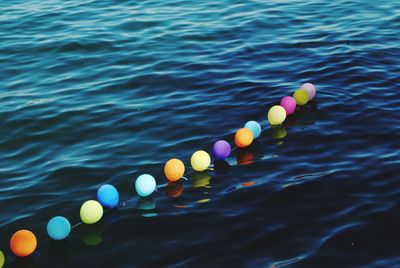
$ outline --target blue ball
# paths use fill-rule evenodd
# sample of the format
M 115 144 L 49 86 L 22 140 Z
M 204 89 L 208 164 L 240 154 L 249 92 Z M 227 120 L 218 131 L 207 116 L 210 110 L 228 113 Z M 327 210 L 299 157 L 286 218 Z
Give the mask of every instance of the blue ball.
M 140 175 L 136 180 L 135 185 L 136 192 L 141 196 L 144 197 L 148 196 L 152 194 L 156 188 L 156 182 L 153 176 L 146 174 L 142 174 L 144 175 Z
M 114 208 L 118 206 L 119 200 L 119 194 L 116 188 L 113 186 L 109 184 L 105 184 L 100 187 L 97 192 L 97 199 L 101 205 L 102 205 L 107 208 Z
M 71 226 L 69 221 L 64 217 L 60 216 L 55 216 L 57 217 L 54 217 L 48 222 L 47 227 L 47 232 L 50 238 L 54 240 L 62 240 L 68 237 L 69 234 L 71 230 Z
M 248 121 L 244 126 L 244 128 L 250 129 L 252 131 L 254 138 L 255 139 L 259 137 L 261 133 L 261 127 L 259 123 L 255 121 Z

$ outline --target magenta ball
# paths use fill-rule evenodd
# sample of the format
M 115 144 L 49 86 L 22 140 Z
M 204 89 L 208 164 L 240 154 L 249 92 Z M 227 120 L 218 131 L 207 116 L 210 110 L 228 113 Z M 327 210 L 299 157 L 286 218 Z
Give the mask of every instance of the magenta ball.
M 212 153 L 215 159 L 218 160 L 223 160 L 229 157 L 231 152 L 231 147 L 229 143 L 224 140 L 220 140 L 216 142 L 215 142 L 212 148 Z
M 280 105 L 285 109 L 287 115 L 293 114 L 296 108 L 296 102 L 294 98 L 290 96 L 287 96 L 281 99 Z
M 302 85 L 301 89 L 303 89 L 307 92 L 309 97 L 309 101 L 310 101 L 315 97 L 316 93 L 316 89 L 314 85 L 310 83 L 306 83 Z

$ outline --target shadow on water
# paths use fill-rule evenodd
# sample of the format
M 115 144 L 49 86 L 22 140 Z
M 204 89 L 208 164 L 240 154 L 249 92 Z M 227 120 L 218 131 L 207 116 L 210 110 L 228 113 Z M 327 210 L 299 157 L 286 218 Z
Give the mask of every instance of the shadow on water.
M 34 259 L 34 257 L 30 256 L 28 257 L 15 257 L 11 263 L 10 267 L 13 268 L 36 268 L 38 267 Z
M 67 265 L 71 263 L 72 257 L 71 245 L 69 241 L 67 240 L 57 241 L 51 240 L 48 246 L 48 253 L 53 264 L 58 266 L 61 267 Z
M 84 225 L 80 226 L 80 235 L 81 241 L 85 243 L 88 246 L 99 246 L 103 241 L 102 237 L 103 229 L 102 224 L 104 223 L 97 223 L 89 225 Z

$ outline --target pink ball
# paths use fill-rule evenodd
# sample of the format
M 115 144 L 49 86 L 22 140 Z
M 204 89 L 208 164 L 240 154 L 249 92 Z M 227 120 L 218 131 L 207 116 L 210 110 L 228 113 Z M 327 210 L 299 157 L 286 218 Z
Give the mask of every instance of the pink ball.
M 303 89 L 307 92 L 309 97 L 309 101 L 310 101 L 315 97 L 316 93 L 316 89 L 314 85 L 310 83 L 306 83 L 301 86 L 301 89 Z
M 296 108 L 296 102 L 294 98 L 290 96 L 287 96 L 281 99 L 280 105 L 285 109 L 287 115 L 293 114 Z

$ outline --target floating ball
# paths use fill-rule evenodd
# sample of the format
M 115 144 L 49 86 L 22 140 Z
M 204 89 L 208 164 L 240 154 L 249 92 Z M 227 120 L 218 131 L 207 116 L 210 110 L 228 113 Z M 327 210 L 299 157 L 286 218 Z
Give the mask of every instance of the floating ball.
M 20 230 L 13 234 L 13 235 L 10 240 L 10 248 L 13 253 L 17 256 L 21 257 L 25 257 L 31 255 L 35 250 L 37 246 L 37 241 L 36 237 L 31 231 L 27 230 Z
M 119 194 L 116 188 L 113 186 L 109 184 L 105 184 L 100 187 L 97 192 L 97 199 L 100 204 L 107 208 L 114 208 L 118 206 L 119 200 Z
M 50 238 L 54 240 L 62 240 L 68 237 L 69 234 L 71 230 L 71 226 L 69 221 L 64 217 L 60 216 L 55 216 L 57 217 L 54 217 L 48 222 L 47 227 L 47 232 Z
M 268 112 L 268 121 L 269 121 L 271 125 L 279 125 L 283 123 L 286 118 L 286 111 L 283 107 L 279 105 L 274 105 L 276 106 L 271 107 L 269 111 Z
M 238 130 L 235 135 L 235 143 L 237 146 L 242 148 L 245 147 L 249 146 L 253 141 L 254 137 L 253 133 L 250 129 L 246 128 L 242 128 Z
M 296 106 L 296 101 L 293 97 L 289 96 L 285 96 L 287 97 L 282 98 L 280 104 L 285 110 L 287 115 L 293 114 L 295 112 Z
M 293 96 L 296 101 L 297 105 L 305 105 L 308 101 L 309 99 L 307 91 L 303 89 L 299 89 L 294 92 Z
M 216 142 L 215 142 L 212 148 L 212 153 L 215 159 L 218 160 L 223 160 L 229 157 L 231 153 L 231 147 L 229 143 L 224 140 L 220 140 Z
M 164 171 L 165 175 L 169 181 L 176 181 L 183 177 L 185 171 L 185 167 L 182 161 L 178 159 L 170 159 L 165 165 L 164 167 Z
M 141 175 L 136 179 L 135 186 L 136 191 L 140 196 L 145 197 L 150 195 L 155 191 L 156 187 L 156 182 L 153 176 L 152 176 L 148 174 L 145 174 Z
M 191 164 L 194 170 L 198 171 L 202 171 L 206 170 L 209 166 L 211 162 L 211 160 L 210 155 L 206 152 L 202 150 L 198 150 L 200 151 L 196 151 L 191 157 Z
M 2 268 L 5 262 L 5 257 L 2 251 L 0 251 L 0 268 Z
M 301 86 L 301 89 L 305 90 L 308 94 L 308 97 L 310 101 L 315 97 L 316 93 L 316 89 L 314 85 L 310 83 L 306 83 Z
M 250 129 L 253 133 L 254 139 L 256 139 L 260 136 L 261 132 L 261 127 L 259 123 L 255 121 L 248 121 L 244 126 L 244 128 L 246 128 Z
M 92 224 L 96 223 L 102 218 L 103 214 L 103 209 L 102 205 L 98 202 L 94 200 L 89 200 L 84 203 L 81 207 L 80 212 L 80 216 L 82 221 L 87 224 Z

